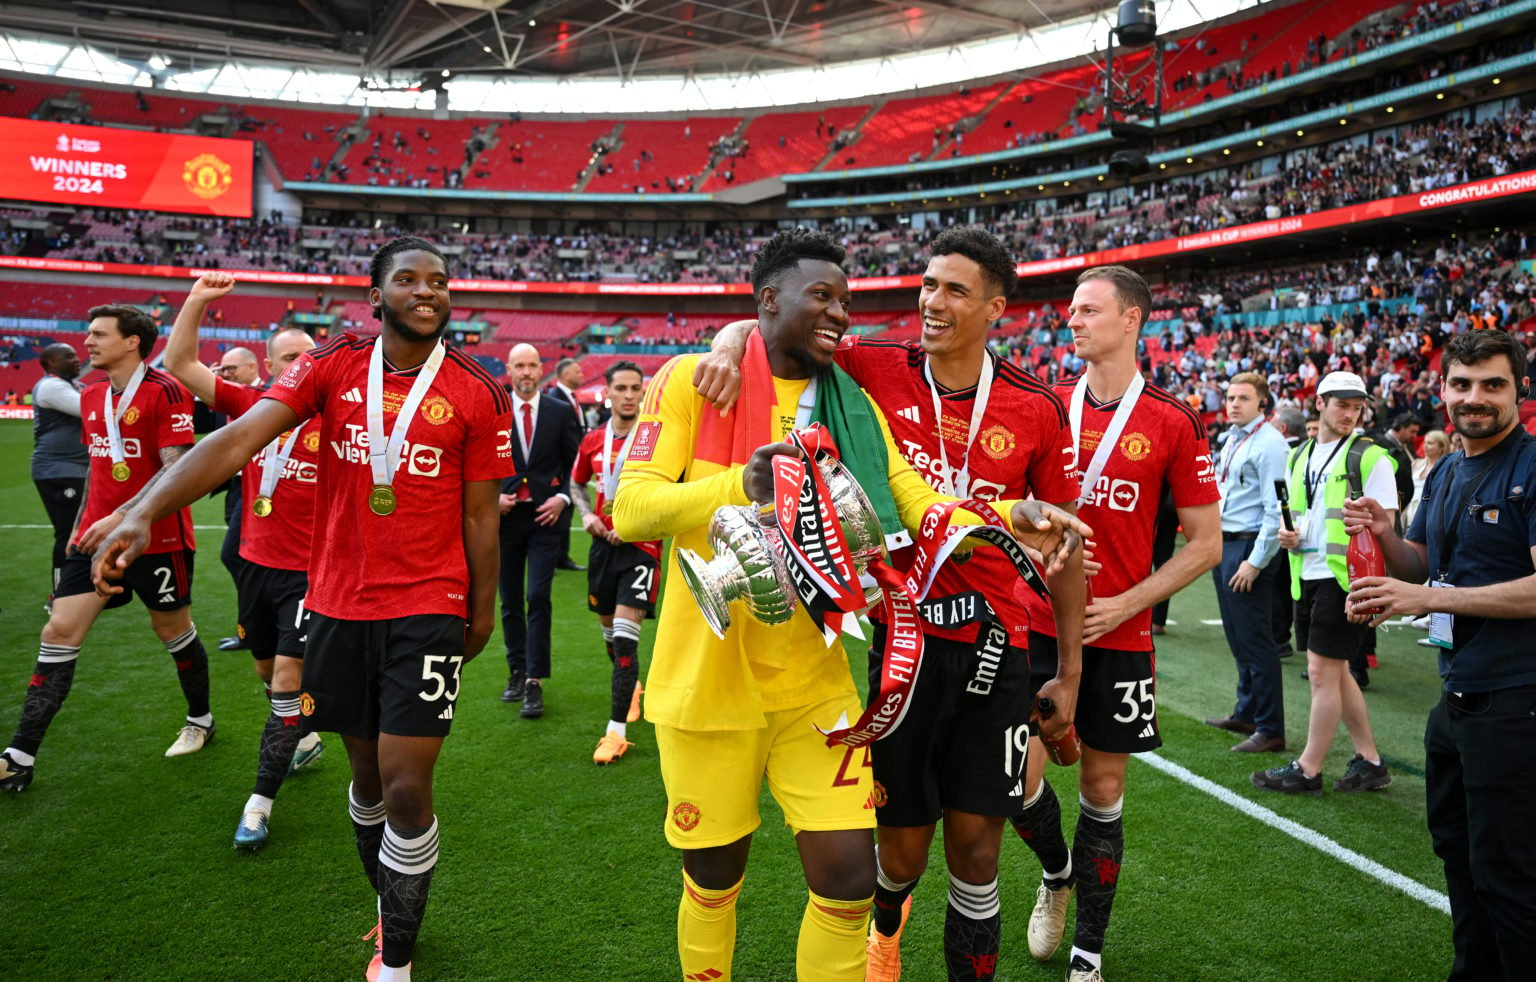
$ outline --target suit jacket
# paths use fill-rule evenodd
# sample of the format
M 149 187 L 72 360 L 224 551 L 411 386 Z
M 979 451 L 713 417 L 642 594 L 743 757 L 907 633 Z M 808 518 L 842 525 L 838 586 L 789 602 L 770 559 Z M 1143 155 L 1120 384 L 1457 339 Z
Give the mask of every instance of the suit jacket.
M 580 433 L 584 435 L 590 427 L 584 410 L 578 405 L 574 405 L 558 385 L 551 384 L 543 390 L 543 395 L 548 398 L 561 404 L 565 412 L 577 421 Z
M 527 482 L 534 508 L 541 505 L 555 494 L 569 495 L 569 479 L 577 454 L 582 435 L 568 402 L 542 396 L 535 417 L 534 433 L 528 458 L 524 457 L 520 437 L 522 422 L 520 401 L 513 397 L 513 434 L 512 447 L 515 473 L 504 481 L 502 494 L 515 494 L 519 485 Z

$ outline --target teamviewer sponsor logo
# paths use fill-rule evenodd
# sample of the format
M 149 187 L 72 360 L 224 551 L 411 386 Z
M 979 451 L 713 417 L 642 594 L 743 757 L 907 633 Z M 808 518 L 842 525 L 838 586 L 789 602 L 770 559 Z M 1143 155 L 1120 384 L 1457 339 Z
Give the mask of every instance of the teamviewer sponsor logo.
M 418 445 L 407 450 L 408 472 L 415 475 L 426 477 L 437 477 L 440 473 L 442 449 L 434 447 Z

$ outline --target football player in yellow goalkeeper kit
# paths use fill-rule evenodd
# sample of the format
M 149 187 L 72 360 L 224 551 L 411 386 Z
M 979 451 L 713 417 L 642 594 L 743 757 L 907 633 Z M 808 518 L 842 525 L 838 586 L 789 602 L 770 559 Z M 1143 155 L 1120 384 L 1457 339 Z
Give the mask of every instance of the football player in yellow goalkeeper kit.
M 927 506 L 945 501 L 900 457 L 881 414 L 833 363 L 833 352 L 848 323 L 849 293 L 841 248 L 824 235 L 798 229 L 775 236 L 758 253 L 752 274 L 760 325 L 742 363 L 742 397 L 723 417 L 696 394 L 691 376 L 700 355 L 681 355 L 662 368 L 648 390 L 614 505 L 615 532 L 628 541 L 673 537 L 668 559 L 670 589 L 662 604 L 653 660 L 646 684 L 646 715 L 654 724 L 668 801 L 665 830 L 669 843 L 683 851 L 684 886 L 677 923 L 683 979 L 724 982 L 730 978 L 735 938 L 735 904 L 744 876 L 751 838 L 760 823 L 757 802 L 764 777 L 794 835 L 810 893 L 799 936 L 796 974 L 806 982 L 863 982 L 867 925 L 875 883 L 872 789 L 867 748 L 829 747 L 821 732 L 858 717 L 861 707 L 842 645 L 827 646 L 813 621 L 798 613 L 789 622 L 771 627 L 738 612 L 722 641 L 714 636 L 678 574 L 677 549 L 689 548 L 707 553 L 707 528 L 717 507 L 771 500 L 773 455 L 800 451 L 780 440 L 813 420 L 827 426 L 848 466 L 871 500 L 886 532 L 917 528 Z M 998 509 L 1023 543 L 1043 553 L 1053 571 L 1082 560 L 1078 541 L 1090 531 L 1072 515 L 1035 502 L 999 502 Z

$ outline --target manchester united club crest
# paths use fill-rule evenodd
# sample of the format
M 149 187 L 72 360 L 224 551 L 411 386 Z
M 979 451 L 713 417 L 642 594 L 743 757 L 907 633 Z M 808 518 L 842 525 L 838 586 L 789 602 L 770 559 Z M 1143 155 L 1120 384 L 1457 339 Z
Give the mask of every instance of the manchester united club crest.
M 136 423 L 141 415 L 140 410 L 136 407 L 129 407 L 124 413 L 122 417 L 122 421 L 124 425 L 132 425 Z
M 677 804 L 672 811 L 672 818 L 674 823 L 681 831 L 688 832 L 697 827 L 700 819 L 700 811 L 697 806 L 689 802 L 684 801 Z
M 184 183 L 187 189 L 196 196 L 205 200 L 211 200 L 222 196 L 230 190 L 233 180 L 231 166 L 213 153 L 202 153 L 185 162 L 183 174 Z
M 301 714 L 307 717 L 313 715 L 315 708 L 315 704 L 313 698 L 308 692 L 302 692 L 300 698 L 300 710 Z
M 423 400 L 420 410 L 421 416 L 434 425 L 441 425 L 450 421 L 454 415 L 454 408 L 447 398 L 440 395 L 432 395 Z
M 881 782 L 875 780 L 870 796 L 870 804 L 875 808 L 882 808 L 888 803 L 888 796 L 885 788 Z
M 306 451 L 313 452 L 318 451 L 320 444 L 320 435 L 318 430 L 312 430 L 305 435 L 303 442 Z
M 1013 452 L 1016 444 L 1014 435 L 1002 425 L 994 425 L 986 430 L 980 435 L 979 442 L 981 450 L 994 460 L 1002 460 Z
M 1145 435 L 1139 432 L 1133 432 L 1124 435 L 1120 440 L 1119 449 L 1126 458 L 1132 461 L 1141 461 L 1149 455 L 1152 449 L 1150 441 Z

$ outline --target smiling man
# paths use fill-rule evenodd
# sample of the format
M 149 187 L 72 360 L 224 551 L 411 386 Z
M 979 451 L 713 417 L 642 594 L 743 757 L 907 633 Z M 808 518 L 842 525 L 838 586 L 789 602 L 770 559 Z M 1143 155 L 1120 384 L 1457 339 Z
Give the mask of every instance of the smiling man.
M 646 716 L 654 723 L 668 801 L 666 836 L 683 853 L 684 883 L 677 938 L 684 977 L 728 980 L 735 941 L 735 908 L 758 815 L 758 792 L 765 777 L 795 837 L 810 894 L 800 932 L 796 970 L 802 982 L 853 982 L 865 978 L 865 930 L 876 878 L 872 837 L 874 790 L 866 750 L 834 746 L 819 733 L 858 716 L 861 708 L 841 644 L 828 647 L 811 618 L 798 614 L 773 627 L 743 615 L 734 618 L 723 640 L 715 638 L 689 593 L 674 591 L 663 602 L 646 693 Z M 740 400 L 725 414 L 714 411 L 692 385 L 698 355 L 683 355 L 664 366 L 649 388 L 615 501 L 614 532 L 629 541 L 675 537 L 667 563 L 675 579 L 678 549 L 708 550 L 708 528 L 716 507 L 770 501 L 772 456 L 800 451 L 780 440 L 793 429 L 823 422 L 878 512 L 888 538 L 919 526 L 925 508 L 945 500 L 903 461 L 883 416 L 832 361 L 848 324 L 849 293 L 841 248 L 824 235 L 799 229 L 777 235 L 762 247 L 752 270 L 760 327 L 747 339 Z M 1058 510 L 1003 501 L 1004 510 L 1031 545 L 1044 545 L 1053 570 L 1064 566 L 1073 544 L 1066 530 L 1084 527 Z
M 946 966 L 950 980 L 989 979 L 996 970 L 1001 937 L 996 868 L 1003 828 L 1020 804 L 1033 691 L 1028 662 L 1028 614 L 1013 593 L 1018 574 L 1001 554 L 988 549 L 941 570 L 924 605 L 925 664 L 904 726 L 871 747 L 878 820 L 878 875 L 869 951 L 869 982 L 893 982 L 901 976 L 900 944 L 914 889 L 925 868 L 938 820 L 942 817 L 949 887 L 944 929 Z M 918 299 L 924 328 L 919 343 L 844 337 L 835 359 L 883 410 L 904 459 L 938 492 L 984 500 L 1033 496 L 1072 511 L 1078 492 L 1067 410 L 1046 385 L 987 350 L 987 332 L 1003 311 L 1016 280 L 1013 259 L 998 240 L 981 228 L 957 227 L 934 238 Z M 1060 709 L 1046 725 L 1054 733 L 1070 725 L 1076 699 L 1083 598 L 1082 566 L 1077 560 L 1050 578 L 1053 611 L 1063 627 L 1059 669 L 1041 688 Z M 750 321 L 723 329 L 714 345 L 729 370 L 739 363 Z M 871 686 L 878 688 L 886 631 L 883 607 L 870 613 L 878 625 L 869 651 Z M 1001 666 L 995 678 L 983 678 L 993 664 Z
M 448 266 L 440 251 L 421 239 L 402 236 L 382 246 L 371 261 L 369 301 L 383 325 L 377 339 L 348 334 L 299 357 L 246 414 L 205 439 L 128 514 L 96 562 L 97 588 L 110 595 L 121 572 L 145 547 L 149 522 L 207 493 L 280 435 L 316 415 L 323 417 L 316 492 L 320 512 L 311 543 L 309 590 L 302 604 L 310 616 L 299 701 L 304 730 L 341 733 L 353 772 L 348 798 L 359 856 L 379 902 L 379 943 L 366 977 L 384 982 L 409 982 L 411 954 L 422 922 L 438 853 L 438 824 L 433 805 L 433 771 L 454 716 L 462 666 L 482 650 L 495 625 L 497 489 L 512 469 L 509 401 L 505 391 L 474 359 L 442 344 L 451 313 Z
M 1454 337 L 1443 352 L 1443 400 L 1464 448 L 1437 466 L 1426 482 L 1421 505 L 1404 537 L 1397 537 L 1389 511 L 1371 497 L 1344 504 L 1344 521 L 1349 528 L 1369 527 L 1381 543 L 1391 577 L 1354 580 L 1349 599 L 1356 609 L 1376 609 L 1375 623 L 1399 616 L 1431 615 L 1431 639 L 1438 648 L 1442 691 L 1425 729 L 1427 818 L 1435 852 L 1443 863 L 1451 909 L 1454 958 L 1449 977 L 1454 982 L 1527 978 L 1532 938 L 1536 938 L 1536 841 L 1530 834 L 1530 817 L 1536 813 L 1536 733 L 1530 725 L 1536 706 L 1536 649 L 1529 641 L 1536 626 L 1536 511 L 1530 504 L 1536 484 L 1536 440 L 1519 426 L 1518 404 L 1525 398 L 1526 354 L 1520 343 L 1501 330 L 1476 330 Z

